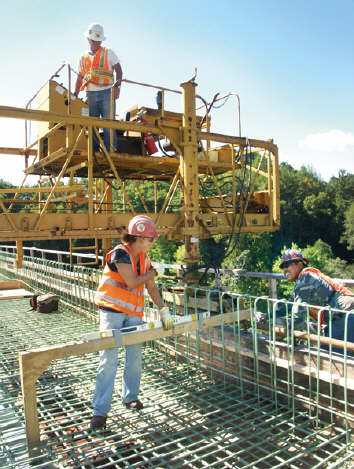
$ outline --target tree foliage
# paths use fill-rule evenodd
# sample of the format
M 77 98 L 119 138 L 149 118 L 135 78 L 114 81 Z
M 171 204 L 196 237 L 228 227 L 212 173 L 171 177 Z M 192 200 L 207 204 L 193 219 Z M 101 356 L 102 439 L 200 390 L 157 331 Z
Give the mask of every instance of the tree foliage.
M 228 269 L 242 269 L 254 272 L 270 272 L 272 265 L 272 252 L 271 233 L 258 234 L 245 233 L 240 235 L 239 241 L 234 250 L 222 263 L 222 267 Z M 269 289 L 268 280 L 264 279 L 258 279 L 241 276 L 237 276 L 230 274 L 226 274 L 223 279 L 223 283 L 234 291 L 240 293 L 246 293 L 254 295 L 268 295 Z
M 354 248 L 354 202 L 352 202 L 345 212 L 344 227 L 343 234 L 341 238 L 341 241 L 345 243 L 349 249 L 353 250 Z

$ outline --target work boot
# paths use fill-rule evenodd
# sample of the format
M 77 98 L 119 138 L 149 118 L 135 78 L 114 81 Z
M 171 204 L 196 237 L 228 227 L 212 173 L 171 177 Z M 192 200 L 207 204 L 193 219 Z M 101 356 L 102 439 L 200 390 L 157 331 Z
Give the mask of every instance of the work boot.
M 140 400 L 136 400 L 128 403 L 124 403 L 124 404 L 128 409 L 133 410 L 139 410 L 143 409 L 144 405 L 143 404 Z
M 107 417 L 105 416 L 94 415 L 91 419 L 90 426 L 90 430 L 94 430 L 103 429 L 106 427 L 106 423 Z

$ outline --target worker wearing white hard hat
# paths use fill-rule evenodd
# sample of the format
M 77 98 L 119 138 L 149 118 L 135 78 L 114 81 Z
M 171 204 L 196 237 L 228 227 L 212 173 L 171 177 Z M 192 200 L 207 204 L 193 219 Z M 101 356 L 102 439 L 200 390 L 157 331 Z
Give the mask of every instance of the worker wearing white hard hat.
M 98 41 L 102 42 L 103 41 L 107 39 L 104 35 L 104 30 L 102 25 L 98 24 L 91 24 L 85 34 L 85 37 L 94 41 Z
M 102 42 L 106 39 L 103 26 L 97 23 L 93 23 L 88 28 L 85 35 L 89 43 L 90 49 L 80 57 L 79 66 L 79 72 L 75 87 L 75 95 L 78 96 L 80 92 L 86 90 L 89 107 L 90 116 L 96 117 L 111 118 L 111 93 L 113 85 L 114 100 L 119 99 L 122 76 L 122 69 L 117 55 L 112 49 L 102 46 Z M 117 143 L 116 135 L 114 132 L 114 143 L 110 141 L 110 129 L 104 127 L 104 144 L 107 150 L 111 150 L 111 143 L 112 143 L 115 150 Z M 94 151 L 99 151 L 99 140 L 94 136 L 93 147 Z M 115 107 L 114 105 L 113 118 L 115 113 Z

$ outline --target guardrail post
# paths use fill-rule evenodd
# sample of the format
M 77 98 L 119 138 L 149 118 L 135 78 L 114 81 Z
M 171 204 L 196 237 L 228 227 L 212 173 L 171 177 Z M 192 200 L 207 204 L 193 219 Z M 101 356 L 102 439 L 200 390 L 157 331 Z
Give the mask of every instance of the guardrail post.
M 270 278 L 269 281 L 269 294 L 270 298 L 272 298 L 276 299 L 277 297 L 277 279 L 275 278 Z

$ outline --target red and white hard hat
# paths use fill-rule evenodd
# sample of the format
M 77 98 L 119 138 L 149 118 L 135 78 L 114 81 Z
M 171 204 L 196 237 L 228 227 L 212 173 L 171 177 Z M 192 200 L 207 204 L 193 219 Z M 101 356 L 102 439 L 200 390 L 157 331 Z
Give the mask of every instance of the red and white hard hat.
M 153 238 L 158 238 L 159 236 L 156 230 L 155 224 L 153 220 L 149 217 L 144 215 L 137 215 L 131 219 L 129 223 L 127 232 L 131 235 L 140 237 Z
M 279 267 L 282 268 L 290 261 L 300 261 L 306 266 L 308 265 L 309 261 L 309 259 L 305 258 L 300 250 L 296 249 L 287 249 L 282 254 Z
M 103 26 L 99 24 L 91 24 L 85 34 L 86 38 L 91 39 L 91 40 L 101 42 L 105 40 L 104 31 Z

